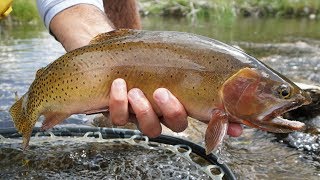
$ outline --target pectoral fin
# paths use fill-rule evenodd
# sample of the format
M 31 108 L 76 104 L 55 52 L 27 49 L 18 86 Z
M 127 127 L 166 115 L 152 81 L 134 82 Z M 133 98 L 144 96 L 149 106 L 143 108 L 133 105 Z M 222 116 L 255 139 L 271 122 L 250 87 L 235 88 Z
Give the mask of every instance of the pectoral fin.
M 215 111 L 213 115 L 212 114 L 212 118 L 210 121 L 206 130 L 205 137 L 206 154 L 209 154 L 221 144 L 225 135 L 226 135 L 228 126 L 228 119 L 224 112 L 222 111 Z
M 42 125 L 41 130 L 47 130 L 60 123 L 70 116 L 70 114 L 63 113 L 57 112 L 49 112 L 45 114 L 44 113 L 45 119 Z

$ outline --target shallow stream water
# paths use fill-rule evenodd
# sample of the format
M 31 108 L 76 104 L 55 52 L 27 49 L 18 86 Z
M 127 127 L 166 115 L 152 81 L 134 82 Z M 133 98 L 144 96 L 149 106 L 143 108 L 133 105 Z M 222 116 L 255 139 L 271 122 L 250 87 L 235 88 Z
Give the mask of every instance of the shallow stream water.
M 320 84 L 320 22 L 306 19 L 299 20 L 289 19 L 252 19 L 198 20 L 151 18 L 143 18 L 144 29 L 155 30 L 170 30 L 191 32 L 211 37 L 233 45 L 239 46 L 250 54 L 259 58 L 275 69 L 294 80 L 311 84 Z M 300 133 L 291 133 L 288 137 L 280 138 L 276 135 L 249 128 L 245 128 L 243 135 L 238 138 L 229 138 L 224 145 L 223 150 L 220 154 L 222 161 L 230 166 L 239 179 L 320 179 L 320 136 L 316 134 Z M 14 101 L 16 91 L 20 96 L 25 93 L 34 78 L 36 70 L 48 64 L 64 53 L 62 46 L 54 40 L 41 25 L 27 25 L 5 26 L 0 23 L 0 130 L 13 126 L 8 110 Z M 172 134 L 190 139 L 198 143 L 202 143 L 201 125 L 195 123 L 199 130 L 189 128 L 186 133 L 178 134 Z M 90 117 L 78 115 L 65 121 L 64 125 L 79 124 L 86 124 Z M 311 120 L 320 124 L 320 116 Z

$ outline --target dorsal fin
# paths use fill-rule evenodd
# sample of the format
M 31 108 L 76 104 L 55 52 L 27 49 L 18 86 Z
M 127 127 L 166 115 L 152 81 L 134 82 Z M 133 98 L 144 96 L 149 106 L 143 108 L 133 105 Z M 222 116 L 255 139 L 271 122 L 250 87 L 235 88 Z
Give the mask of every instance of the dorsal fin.
M 126 29 L 117 29 L 119 30 L 109 31 L 111 32 L 102 33 L 98 35 L 91 40 L 89 44 L 96 44 L 121 38 L 124 38 L 128 36 L 128 35 L 132 35 L 138 32 L 138 30 Z
M 41 67 L 43 68 L 38 69 L 36 73 L 36 77 L 35 75 L 36 79 L 44 72 L 45 68 L 46 67 Z
M 18 92 L 16 90 L 15 93 L 15 102 L 19 100 Z

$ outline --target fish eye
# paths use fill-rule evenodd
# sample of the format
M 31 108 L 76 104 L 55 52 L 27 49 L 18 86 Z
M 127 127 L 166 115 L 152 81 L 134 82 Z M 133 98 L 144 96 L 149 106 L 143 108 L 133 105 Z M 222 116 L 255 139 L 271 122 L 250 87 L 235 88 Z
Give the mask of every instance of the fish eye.
M 284 84 L 283 84 L 279 86 L 277 90 L 280 97 L 281 98 L 286 99 L 290 98 L 291 94 L 291 89 L 288 85 Z

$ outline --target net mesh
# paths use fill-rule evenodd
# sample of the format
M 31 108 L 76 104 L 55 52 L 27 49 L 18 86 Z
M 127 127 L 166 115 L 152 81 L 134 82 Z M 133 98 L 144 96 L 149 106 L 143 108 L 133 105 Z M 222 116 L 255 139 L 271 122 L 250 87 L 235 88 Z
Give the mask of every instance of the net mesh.
M 25 179 L 36 178 L 55 179 L 59 178 L 86 179 L 90 178 L 109 179 L 225 179 L 223 170 L 219 166 L 214 165 L 198 155 L 192 152 L 191 148 L 186 145 L 171 145 L 149 141 L 148 137 L 138 135 L 134 135 L 129 138 L 104 139 L 100 132 L 87 132 L 84 136 L 80 137 L 71 136 L 67 137 L 62 137 L 56 136 L 52 133 L 44 136 L 43 133 L 37 133 L 32 137 L 29 149 L 26 151 L 21 151 L 21 139 L 0 137 L 0 147 L 0 173 L 2 178 L 21 178 Z

